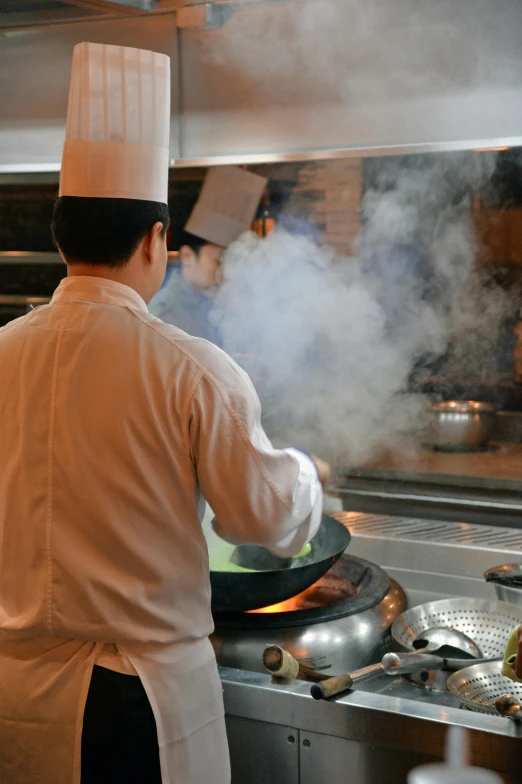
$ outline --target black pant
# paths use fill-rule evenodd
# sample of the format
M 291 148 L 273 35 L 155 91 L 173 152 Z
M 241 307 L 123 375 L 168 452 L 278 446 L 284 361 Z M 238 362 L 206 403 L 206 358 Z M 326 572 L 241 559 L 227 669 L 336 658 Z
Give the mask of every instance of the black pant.
M 98 666 L 94 666 L 84 714 L 81 754 L 81 784 L 161 784 L 159 753 L 155 720 L 149 701 L 139 677 L 121 674 Z

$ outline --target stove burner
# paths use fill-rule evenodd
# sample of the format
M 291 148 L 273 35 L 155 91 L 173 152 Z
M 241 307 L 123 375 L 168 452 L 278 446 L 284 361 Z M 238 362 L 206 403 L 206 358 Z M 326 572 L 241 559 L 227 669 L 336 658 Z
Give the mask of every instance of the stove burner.
M 323 578 L 297 596 L 278 604 L 262 609 L 249 611 L 249 614 L 270 614 L 314 609 L 328 607 L 345 601 L 357 595 L 357 588 L 350 579 L 336 573 L 335 565 Z
M 376 605 L 387 595 L 390 589 L 390 581 L 388 575 L 376 565 L 362 559 L 344 554 L 326 575 L 305 591 L 292 599 L 271 607 L 245 613 L 214 613 L 216 628 L 241 628 L 245 629 L 293 627 L 333 620 L 359 613 Z

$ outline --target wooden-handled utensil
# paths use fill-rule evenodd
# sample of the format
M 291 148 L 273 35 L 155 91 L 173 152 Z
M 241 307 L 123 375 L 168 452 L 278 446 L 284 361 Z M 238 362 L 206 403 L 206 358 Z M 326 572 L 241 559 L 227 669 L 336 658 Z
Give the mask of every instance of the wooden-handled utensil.
M 415 653 L 403 654 L 388 653 L 384 656 L 382 662 L 355 671 L 351 673 L 330 678 L 312 686 L 311 695 L 316 699 L 329 699 L 349 690 L 357 684 L 378 676 L 384 672 L 391 676 L 395 676 L 422 671 L 439 670 L 445 668 L 447 660 L 434 654 Z
M 263 663 L 266 669 L 275 677 L 289 679 L 296 679 L 301 675 L 308 679 L 319 680 L 327 680 L 330 676 L 317 670 L 316 668 L 296 659 L 293 655 L 279 646 L 273 645 L 268 645 L 263 652 Z
M 383 666 L 381 662 L 371 665 L 349 673 L 331 677 L 319 683 L 316 683 L 311 686 L 310 692 L 313 698 L 318 700 L 329 699 L 350 690 L 356 684 L 366 681 L 383 673 Z

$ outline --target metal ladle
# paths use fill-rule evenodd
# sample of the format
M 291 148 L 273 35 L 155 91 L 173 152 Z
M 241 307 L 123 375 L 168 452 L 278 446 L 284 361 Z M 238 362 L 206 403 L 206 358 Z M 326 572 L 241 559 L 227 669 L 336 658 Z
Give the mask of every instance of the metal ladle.
M 452 627 L 432 627 L 422 633 L 422 636 L 413 641 L 413 647 L 417 653 L 427 654 L 428 653 L 437 653 L 437 655 L 448 658 L 480 659 L 484 657 L 478 645 L 472 639 L 462 632 Z M 413 657 L 416 654 L 406 654 Z
M 393 676 L 405 674 L 416 685 L 444 691 L 446 687 L 447 676 L 443 673 L 459 670 L 466 666 L 468 661 L 484 661 L 482 652 L 477 644 L 465 634 L 451 627 L 434 627 L 423 632 L 413 643 L 416 652 L 403 654 L 389 653 L 383 660 L 383 666 L 388 675 Z M 422 666 L 422 660 L 430 659 L 432 663 Z M 413 672 L 410 667 L 415 664 L 419 666 Z

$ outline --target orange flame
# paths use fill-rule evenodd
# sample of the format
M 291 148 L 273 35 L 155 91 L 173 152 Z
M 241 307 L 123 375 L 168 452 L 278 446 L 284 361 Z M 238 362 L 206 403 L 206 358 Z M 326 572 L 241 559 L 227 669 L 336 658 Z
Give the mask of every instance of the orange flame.
M 306 605 L 303 608 L 303 604 L 308 596 L 313 593 L 317 586 L 317 583 L 314 584 L 301 593 L 294 597 L 283 602 L 267 607 L 255 610 L 247 611 L 253 614 L 262 614 L 288 612 L 291 612 L 296 610 L 305 609 Z

